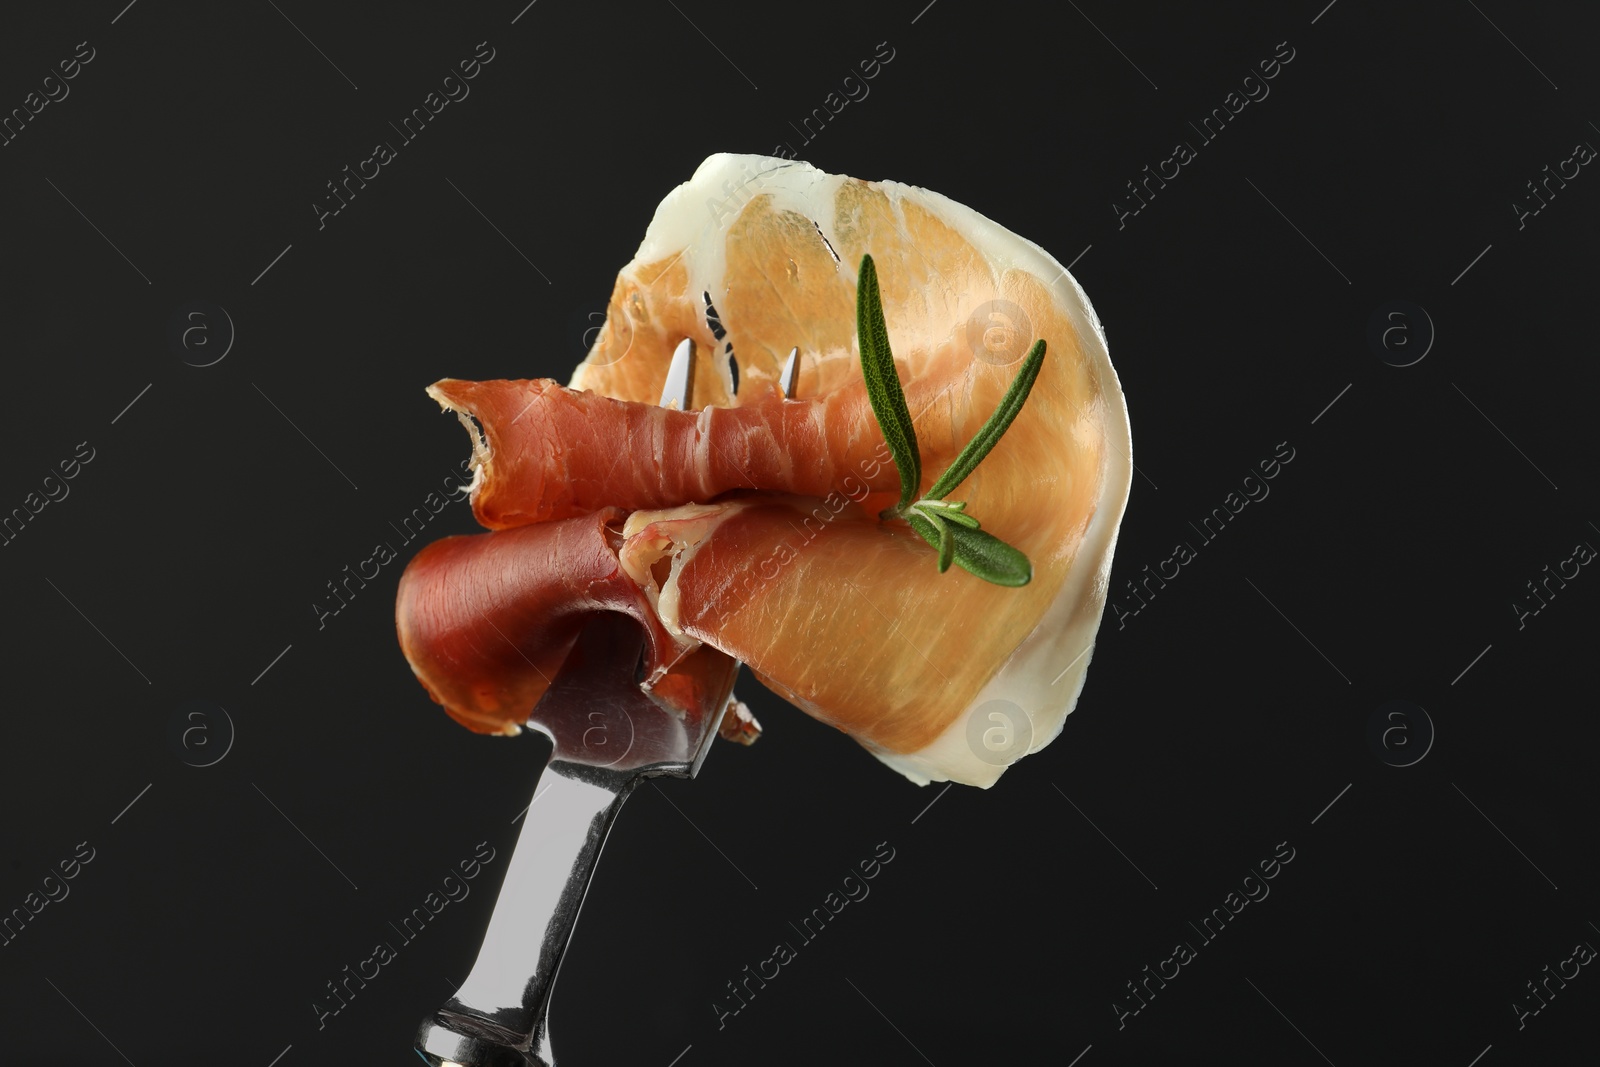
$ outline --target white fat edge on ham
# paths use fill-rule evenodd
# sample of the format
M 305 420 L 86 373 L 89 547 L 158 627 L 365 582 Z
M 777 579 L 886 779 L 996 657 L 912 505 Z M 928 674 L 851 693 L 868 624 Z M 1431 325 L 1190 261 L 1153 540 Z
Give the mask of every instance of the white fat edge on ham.
M 1039 751 L 1059 735 L 1082 690 L 1109 588 L 1109 576 L 1117 535 L 1131 487 L 1132 469 L 1130 428 L 1120 382 L 1108 354 L 1104 330 L 1084 291 L 1063 265 L 1038 245 L 1018 236 L 974 210 L 931 191 L 886 182 L 922 203 L 988 258 L 996 272 L 1015 268 L 1041 279 L 1056 279 L 1048 288 L 1054 305 L 1066 314 L 1097 379 L 1102 402 L 1097 406 L 1106 447 L 1102 450 L 1101 493 L 1069 574 L 1037 625 L 946 730 L 916 754 L 876 753 L 881 760 L 918 784 L 949 780 L 988 788 L 1006 768 L 980 761 L 969 743 L 970 720 L 992 700 L 1010 701 L 1029 717 L 1033 735 L 1027 753 Z
M 1069 319 L 1098 383 L 1102 403 L 1096 405 L 1107 448 L 1102 449 L 1101 494 L 1067 579 L 1037 625 L 1000 666 L 968 706 L 934 741 L 914 753 L 895 753 L 868 746 L 878 758 L 920 786 L 943 780 L 989 788 L 1006 768 L 979 760 L 968 743 L 969 720 L 989 701 L 1008 700 L 1029 716 L 1033 736 L 1028 752 L 1038 751 L 1059 735 L 1082 690 L 1109 587 L 1109 572 L 1118 529 L 1132 484 L 1131 436 L 1120 381 L 1109 359 L 1104 330 L 1082 287 L 1062 264 L 1037 244 L 1013 233 L 979 213 L 936 192 L 892 181 L 873 182 L 898 213 L 906 201 L 922 206 L 982 253 L 997 276 L 1015 268 L 1045 282 L 1054 304 Z M 637 263 L 676 259 L 686 266 L 689 293 L 723 293 L 726 271 L 726 233 L 744 201 L 755 195 L 771 195 L 774 210 L 791 210 L 812 220 L 832 246 L 840 245 L 832 225 L 837 192 L 851 178 L 827 174 L 806 163 L 756 155 L 714 154 L 660 203 L 634 258 Z M 890 325 L 900 351 L 929 350 L 943 341 L 936 322 L 900 323 L 892 313 Z M 581 389 L 585 365 L 578 366 L 572 386 Z M 721 325 L 734 336 L 738 325 L 723 315 Z
M 428 395 L 441 405 L 442 410 L 455 414 L 468 433 L 472 443 L 472 455 L 469 461 L 471 479 L 468 485 L 459 489 L 466 494 L 469 500 L 475 502 L 478 489 L 485 479 L 485 472 L 492 458 L 492 454 L 485 433 L 474 415 L 448 399 L 434 385 L 426 389 Z
M 728 518 L 750 506 L 751 502 L 733 501 L 710 505 L 689 504 L 667 509 L 634 511 L 627 517 L 622 532 L 623 544 L 619 552 L 619 563 L 626 574 L 643 589 L 658 618 L 673 637 L 686 647 L 700 645 L 699 640 L 684 633 L 679 624 L 679 574 L 709 537 Z M 653 567 L 664 558 L 669 558 L 670 570 L 666 579 L 658 581 Z M 656 528 L 654 537 L 646 538 L 645 533 L 652 525 Z

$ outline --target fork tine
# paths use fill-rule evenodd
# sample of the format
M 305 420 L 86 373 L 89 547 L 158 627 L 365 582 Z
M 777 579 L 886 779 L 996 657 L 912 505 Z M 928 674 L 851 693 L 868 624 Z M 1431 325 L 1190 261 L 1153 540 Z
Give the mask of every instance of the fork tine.
M 799 360 L 799 349 L 797 345 L 791 351 L 780 374 L 780 385 L 786 399 L 794 398 L 798 378 Z
M 670 363 L 664 387 L 659 402 L 660 406 L 685 410 L 689 410 L 690 388 L 692 377 L 694 347 L 692 339 L 686 338 L 677 346 Z

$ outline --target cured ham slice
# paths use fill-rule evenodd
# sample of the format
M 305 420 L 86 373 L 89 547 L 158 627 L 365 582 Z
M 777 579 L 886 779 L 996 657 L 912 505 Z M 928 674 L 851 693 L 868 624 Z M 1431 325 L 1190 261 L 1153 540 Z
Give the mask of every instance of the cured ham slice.
M 1057 737 L 1083 686 L 1132 471 L 1126 410 L 1099 324 L 1081 289 L 1055 258 L 976 213 L 925 189 L 826 175 L 804 164 L 754 157 L 714 156 L 660 205 L 634 260 L 619 273 L 604 328 L 567 388 L 551 381 L 439 382 L 429 392 L 472 431 L 475 515 L 494 532 L 431 546 L 410 565 L 397 607 L 403 648 L 426 687 L 461 722 L 490 733 L 521 724 L 570 645 L 578 620 L 599 610 L 630 614 L 647 634 L 647 687 L 691 686 L 693 656 L 730 656 L 747 663 L 765 685 L 808 714 L 842 729 L 912 780 L 993 784 L 1008 762 Z M 898 478 L 866 399 L 855 341 L 855 266 L 867 252 L 876 259 L 887 325 L 919 442 L 925 491 L 994 410 L 1035 337 L 1049 350 L 1028 402 L 998 445 L 952 496 L 1033 562 L 1033 581 L 1019 589 L 994 586 L 956 568 L 940 574 L 933 549 L 901 522 L 881 522 L 878 511 L 898 497 Z M 672 350 L 687 337 L 697 349 L 689 412 L 657 407 Z M 978 742 L 998 707 L 1024 744 L 999 761 Z M 802 354 L 795 398 L 786 400 L 777 386 L 783 361 L 796 346 Z
M 583 626 L 595 612 L 615 612 L 634 618 L 643 629 L 642 686 L 664 709 L 681 717 L 698 713 L 713 685 L 714 660 L 727 657 L 661 625 L 653 595 L 622 568 L 618 555 L 624 512 L 606 508 L 589 515 L 486 535 L 448 537 L 426 547 L 409 564 L 397 592 L 397 621 L 401 646 L 427 691 L 456 720 L 476 732 L 516 734 L 563 665 Z
M 525 381 L 440 381 L 428 392 L 474 431 L 476 476 L 471 496 L 476 519 L 487 528 L 498 529 L 578 515 L 608 506 L 653 510 L 689 502 L 704 503 L 735 489 L 773 490 L 822 496 L 830 492 L 850 473 L 864 477 L 874 490 L 899 492 L 899 478 L 886 454 L 862 384 L 815 399 L 787 400 L 774 391 L 757 404 L 684 412 L 567 388 L 549 379 Z M 915 392 L 919 399 L 932 392 L 925 384 Z
M 429 693 L 452 717 L 477 732 L 516 733 L 561 666 L 589 613 L 614 610 L 637 618 L 645 628 L 652 673 L 660 672 L 683 650 L 660 624 L 638 585 L 621 572 L 608 524 L 621 524 L 625 513 L 609 509 L 569 520 L 519 528 L 499 537 L 454 536 L 429 544 L 408 565 L 397 592 L 397 625 L 401 647 Z

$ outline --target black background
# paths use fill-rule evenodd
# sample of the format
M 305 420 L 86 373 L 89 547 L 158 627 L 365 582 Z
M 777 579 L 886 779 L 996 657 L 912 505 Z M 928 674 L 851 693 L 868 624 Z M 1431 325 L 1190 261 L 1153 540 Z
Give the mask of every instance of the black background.
M 84 39 L 96 56 L 0 155 L 6 413 L 0 508 L 9 514 L 84 440 L 95 458 L 0 553 L 5 622 L 0 908 L 9 913 L 85 840 L 95 858 L 0 954 L 0 1060 L 70 1064 L 406 1064 L 414 1027 L 469 969 L 503 858 L 320 1030 L 312 1004 L 483 840 L 507 857 L 532 786 L 527 748 L 463 731 L 426 699 L 396 648 L 391 616 L 398 561 L 320 630 L 312 604 L 465 458 L 465 436 L 422 392 L 436 378 L 567 377 L 660 198 L 712 151 L 770 152 L 783 142 L 824 170 L 926 185 L 974 207 L 1068 262 L 1098 308 L 1128 400 L 1138 469 L 1115 557 L 1114 590 L 1159 562 L 1282 441 L 1295 453 L 1270 488 L 1120 629 L 1109 609 L 1083 696 L 1062 737 L 988 790 L 918 788 L 745 680 L 768 736 L 748 751 L 718 746 L 698 780 L 645 787 L 620 818 L 567 961 L 551 1015 L 562 1065 L 588 1064 L 1367 1063 L 1579 1062 L 1591 1056 L 1600 980 L 1588 966 L 1520 1029 L 1513 1002 L 1584 940 L 1597 944 L 1592 617 L 1600 580 L 1585 569 L 1521 627 L 1512 603 L 1583 542 L 1600 546 L 1594 479 L 1593 246 L 1600 182 L 1587 167 L 1520 228 L 1513 202 L 1597 129 L 1592 19 L 1583 6 L 1453 2 L 1161 5 L 972 3 L 579 4 L 215 4 L 114 1 L 9 13 L 0 44 L 0 110 L 15 107 Z M 470 89 L 320 231 L 311 203 L 485 39 L 496 53 Z M 896 856 L 857 902 L 720 1031 L 711 1004 L 882 841 Z M 1437 735 L 1421 762 L 1394 768 L 1367 740 L 1373 711 L 1396 698 L 1426 709 Z M 1395 368 L 1367 340 L 1372 313 L 1395 299 L 1423 307 L 1437 335 L 1421 363 Z M 214 766 L 186 766 L 168 728 L 190 699 L 225 707 L 237 736 Z M 172 314 L 193 299 L 226 308 L 237 337 L 221 363 L 168 345 Z M 1283 841 L 1295 857 L 1212 944 L 1190 930 Z M 1211 144 L 1190 130 L 1282 42 L 1295 57 Z M 792 128 L 885 40 L 895 58 L 809 145 Z M 1181 139 L 1198 157 L 1120 228 L 1112 203 Z M 1126 987 L 1183 939 L 1199 953 L 1138 1015 Z M 455 503 L 428 535 L 472 529 L 467 506 Z M 1413 313 L 1394 337 L 1424 347 L 1427 324 Z

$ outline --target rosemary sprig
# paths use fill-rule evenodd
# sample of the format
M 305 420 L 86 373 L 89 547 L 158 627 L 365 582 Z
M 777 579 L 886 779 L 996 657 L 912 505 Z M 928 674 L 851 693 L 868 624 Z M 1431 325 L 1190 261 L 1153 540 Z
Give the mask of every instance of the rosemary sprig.
M 921 467 L 915 432 L 892 356 L 876 271 L 871 256 L 863 256 L 858 278 L 857 301 L 857 323 L 860 354 L 869 400 L 901 477 L 902 492 L 899 507 L 903 510 L 912 503 L 920 483 Z
M 996 410 L 922 498 L 916 498 L 921 479 L 921 460 L 911 419 L 891 352 L 875 266 L 870 255 L 862 256 L 857 287 L 857 327 L 862 366 L 870 403 L 901 478 L 901 500 L 882 514 L 885 519 L 903 519 L 938 551 L 939 572 L 947 571 L 952 562 L 980 578 L 1002 586 L 1022 586 L 1032 579 L 1032 564 L 1021 551 L 981 529 L 980 521 L 966 513 L 966 503 L 945 501 L 997 444 L 1025 403 L 1041 368 L 1047 345 L 1042 338 L 1036 341 Z
M 930 489 L 928 496 L 935 500 L 942 500 L 957 488 L 994 446 L 1009 427 L 1026 400 L 1042 365 L 1047 344 L 1040 338 L 1034 344 L 1000 404 L 983 426 Z

